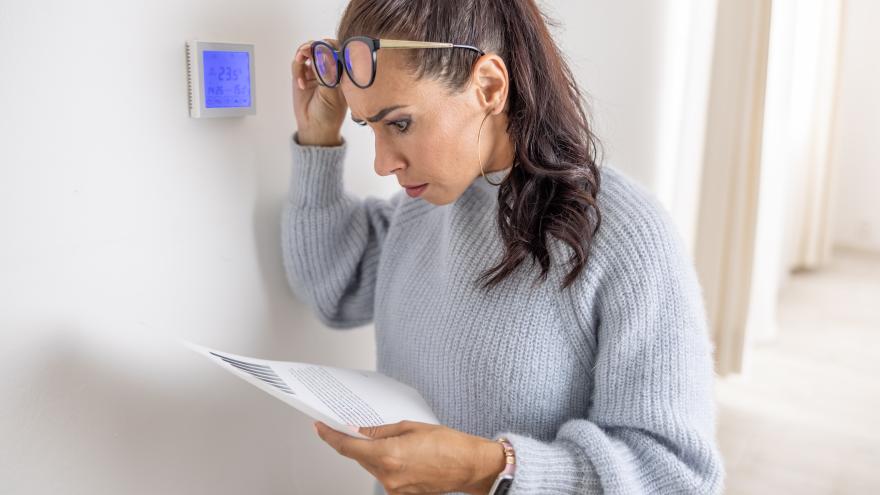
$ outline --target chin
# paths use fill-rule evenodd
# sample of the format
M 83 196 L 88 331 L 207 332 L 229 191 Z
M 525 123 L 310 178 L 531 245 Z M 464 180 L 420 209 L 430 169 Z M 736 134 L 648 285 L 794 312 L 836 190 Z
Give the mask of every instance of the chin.
M 432 183 L 419 198 L 426 202 L 436 206 L 441 206 L 453 203 L 464 194 L 466 188 L 456 192 L 455 188 L 443 187 L 438 187 L 437 183 Z

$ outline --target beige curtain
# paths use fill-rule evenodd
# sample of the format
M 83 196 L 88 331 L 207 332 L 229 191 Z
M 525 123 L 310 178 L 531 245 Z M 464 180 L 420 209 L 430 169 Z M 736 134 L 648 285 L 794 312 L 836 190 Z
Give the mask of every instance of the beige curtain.
M 775 306 L 779 285 L 791 267 L 819 267 L 830 255 L 831 219 L 834 172 L 829 165 L 829 137 L 833 120 L 842 0 L 734 0 L 719 1 L 698 226 L 695 247 L 695 256 L 716 348 L 716 372 L 723 374 L 742 372 L 749 341 L 775 334 Z
M 702 286 L 715 348 L 716 370 L 721 375 L 741 371 L 744 356 L 745 332 L 750 293 L 756 226 L 763 116 L 771 6 L 770 0 L 719 0 L 711 86 L 709 101 L 700 205 L 695 246 L 695 261 Z

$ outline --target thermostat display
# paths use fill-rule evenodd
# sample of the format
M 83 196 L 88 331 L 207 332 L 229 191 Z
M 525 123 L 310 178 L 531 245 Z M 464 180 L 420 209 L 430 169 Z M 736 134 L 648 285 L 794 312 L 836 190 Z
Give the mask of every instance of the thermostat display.
M 210 108 L 250 107 L 250 95 L 251 89 L 248 52 L 204 51 L 203 56 L 205 96 L 205 107 Z
M 187 60 L 190 116 L 195 118 L 218 117 L 235 117 L 255 114 L 255 75 L 254 44 L 194 41 L 186 42 L 187 52 Z

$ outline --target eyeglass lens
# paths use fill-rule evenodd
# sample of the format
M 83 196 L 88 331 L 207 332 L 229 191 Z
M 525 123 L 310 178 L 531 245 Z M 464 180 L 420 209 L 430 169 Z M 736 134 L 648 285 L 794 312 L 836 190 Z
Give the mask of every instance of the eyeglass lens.
M 333 86 L 339 81 L 339 68 L 335 52 L 325 45 L 317 45 L 314 51 L 315 63 L 315 68 L 318 75 L 324 85 Z
M 373 76 L 373 63 L 371 46 L 362 40 L 353 40 L 346 44 L 344 52 L 344 60 L 347 66 L 346 68 L 349 75 L 354 83 L 359 86 L 365 86 L 369 84 Z

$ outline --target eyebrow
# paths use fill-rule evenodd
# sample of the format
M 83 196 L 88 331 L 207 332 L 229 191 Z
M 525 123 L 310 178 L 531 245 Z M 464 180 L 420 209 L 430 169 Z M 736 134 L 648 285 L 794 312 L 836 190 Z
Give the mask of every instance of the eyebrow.
M 380 111 L 376 115 L 367 118 L 367 121 L 373 123 L 377 122 L 385 117 L 389 113 L 397 109 L 405 107 L 409 105 L 395 105 L 386 108 Z M 351 118 L 354 122 L 359 123 L 364 121 L 357 119 L 352 114 Z

